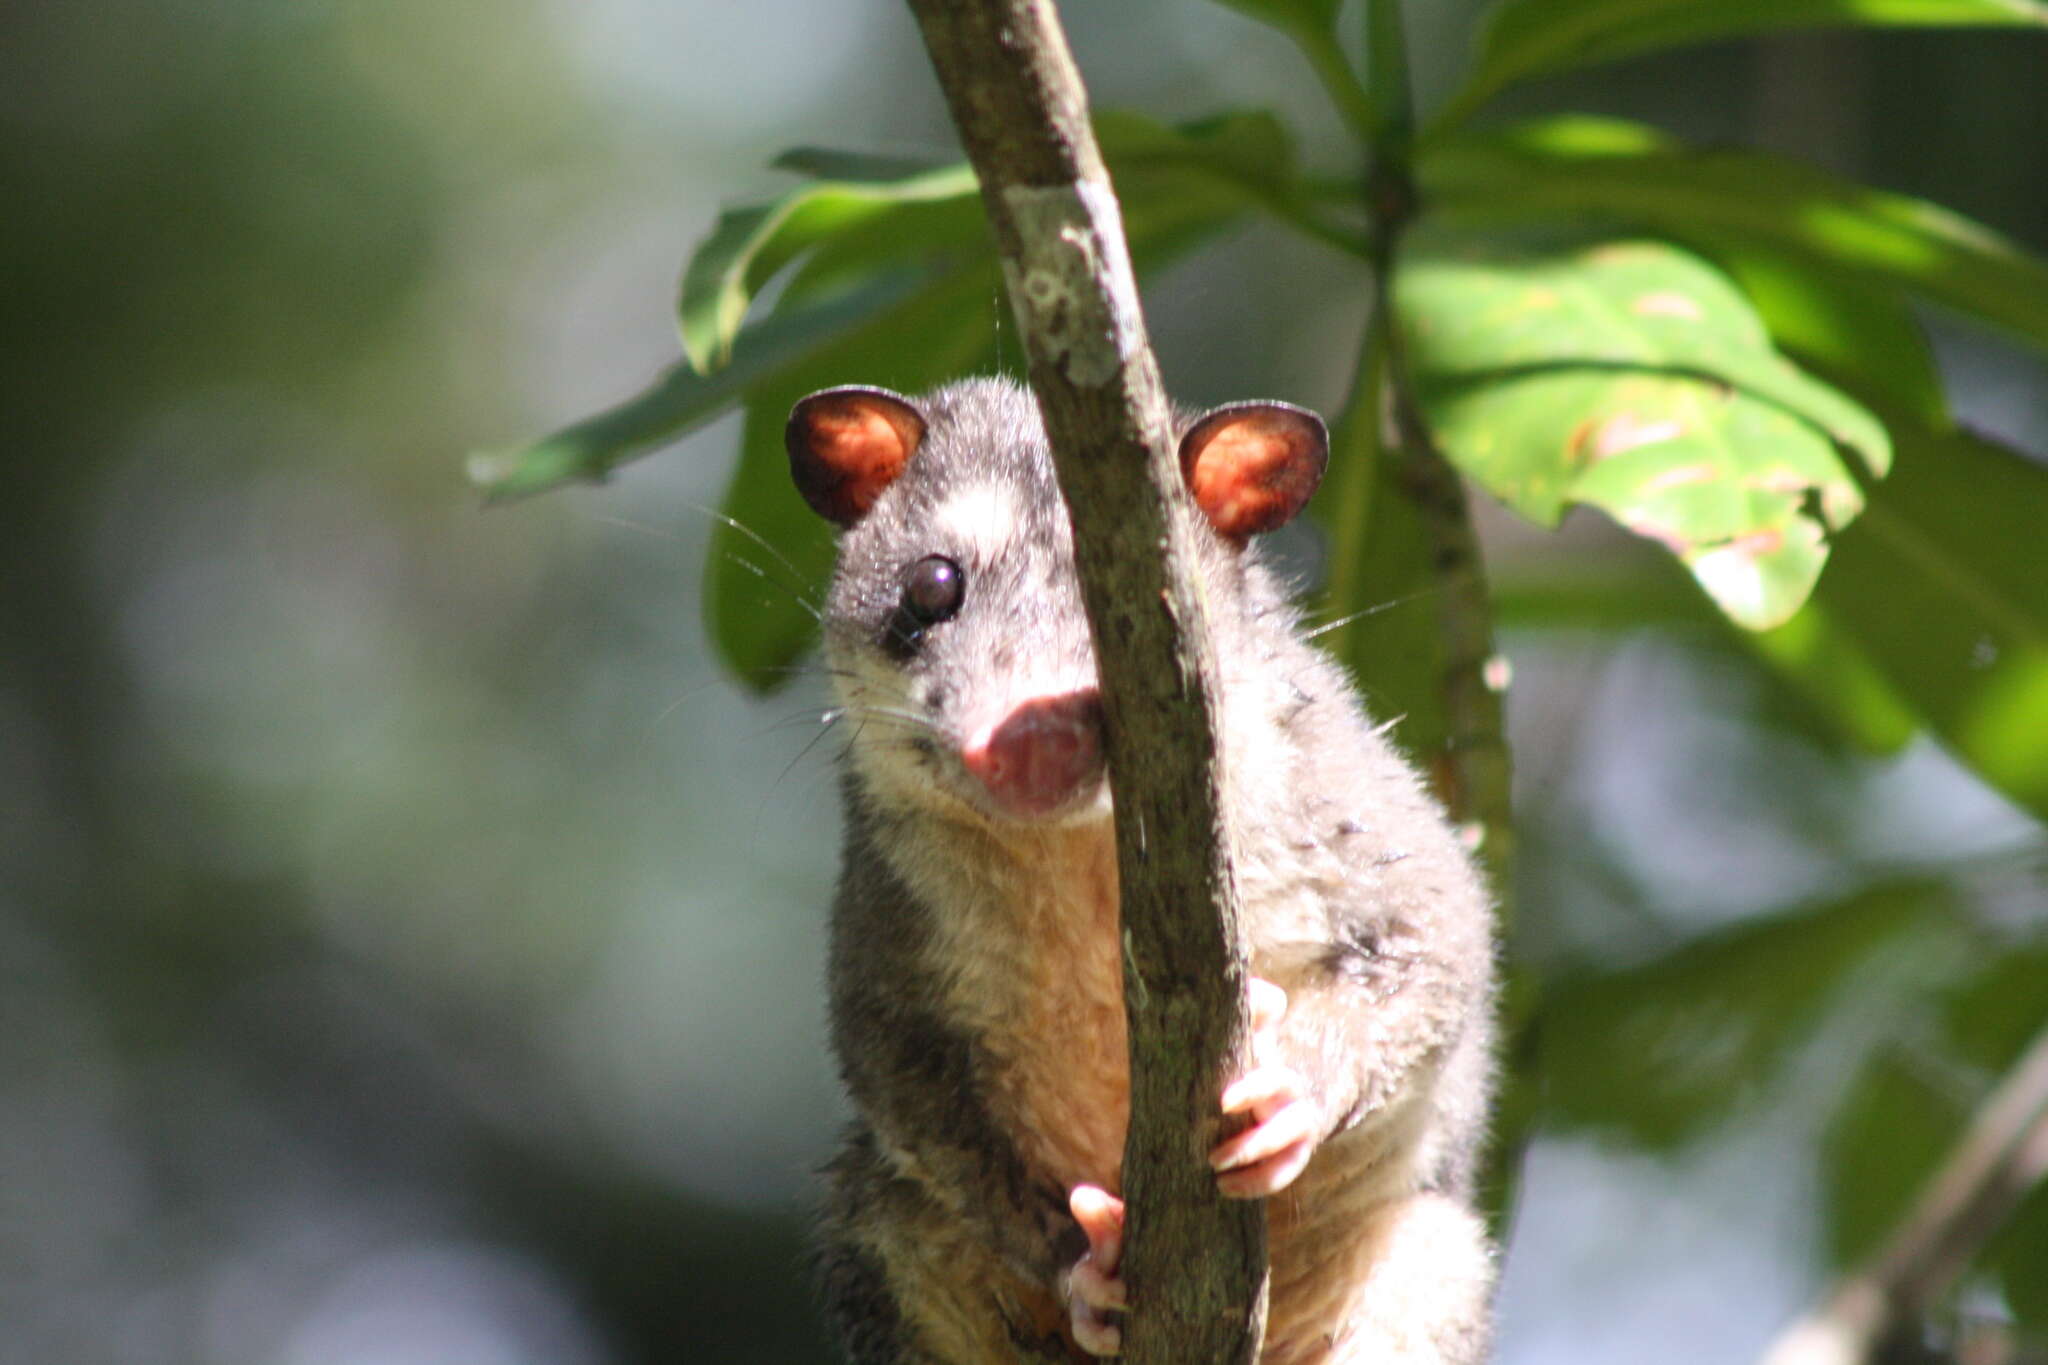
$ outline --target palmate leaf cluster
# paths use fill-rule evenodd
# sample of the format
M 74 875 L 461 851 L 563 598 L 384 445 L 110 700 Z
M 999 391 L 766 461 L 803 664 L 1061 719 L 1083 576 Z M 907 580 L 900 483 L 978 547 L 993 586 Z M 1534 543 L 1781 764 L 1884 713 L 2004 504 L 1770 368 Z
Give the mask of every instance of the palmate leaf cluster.
M 1477 487 L 1541 527 L 1587 505 L 1669 552 L 1713 610 L 1856 744 L 1890 753 L 1924 730 L 2023 810 L 2048 818 L 2048 468 L 1956 424 L 1914 310 L 1930 306 L 1981 324 L 2020 346 L 2048 351 L 2048 261 L 1956 213 L 1759 150 L 1695 147 L 1642 124 L 1573 115 L 1481 126 L 1470 117 L 1516 81 L 1684 43 L 1808 26 L 2004 25 L 2048 54 L 2048 7 L 2025 0 L 1500 0 L 1481 27 L 1462 86 L 1406 151 L 1419 210 L 1390 280 L 1400 367 L 1433 442 Z M 1000 278 L 971 173 L 961 162 L 915 163 L 805 148 L 782 157 L 792 188 L 725 213 L 687 266 L 678 309 L 685 360 L 637 398 L 516 452 L 477 458 L 474 473 L 498 497 L 604 474 L 737 405 L 746 411 L 743 450 L 711 556 L 708 613 L 718 647 L 741 676 L 765 684 L 806 647 L 815 628 L 795 592 L 763 590 L 762 575 L 822 582 L 830 546 L 785 483 L 780 430 L 796 397 L 850 379 L 912 391 L 994 363 Z M 1531 1038 L 1552 1119 L 1660 1148 L 1689 1139 L 1781 1074 L 1830 1010 L 1862 993 L 1918 1021 L 1916 1068 L 1875 1045 L 1849 1056 L 1825 1180 L 1834 1253 L 1864 1255 L 1960 1125 L 1971 1100 L 2048 1018 L 2048 990 L 2000 989 L 2048 977 L 2048 929 L 1981 926 L 1936 888 L 1897 884 L 1740 926 L 1632 968 L 1552 981 Z M 1103 113 L 1098 128 L 1141 274 L 1257 218 L 1358 258 L 1365 291 L 1376 219 L 1367 202 L 1371 95 L 1352 80 L 1337 37 L 1341 5 L 1321 0 L 1227 0 L 1295 39 L 1361 135 L 1358 176 L 1334 181 L 1301 171 L 1281 120 L 1253 109 L 1171 127 L 1134 113 Z M 1326 606 L 1345 617 L 1429 582 L 1422 538 L 1372 475 L 1335 468 L 1318 510 L 1335 546 Z M 1433 654 L 1367 619 L 1339 644 L 1421 750 L 1441 731 Z M 1990 1253 L 1989 1268 L 2015 1313 L 2048 1327 L 2048 1209 L 2038 1197 Z M 1375 424 L 1387 370 L 1369 367 L 1341 428 Z

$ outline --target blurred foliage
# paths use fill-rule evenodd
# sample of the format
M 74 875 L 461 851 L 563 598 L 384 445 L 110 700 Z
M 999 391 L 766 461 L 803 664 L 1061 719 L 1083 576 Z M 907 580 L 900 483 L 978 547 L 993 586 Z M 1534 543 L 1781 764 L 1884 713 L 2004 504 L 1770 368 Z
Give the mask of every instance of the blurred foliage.
M 1635 1144 L 1665 1149 L 1693 1139 L 1766 1091 L 1860 969 L 1888 946 L 1930 936 L 1933 913 L 1926 887 L 1879 885 L 1837 902 L 1752 920 L 1702 937 L 1640 965 L 1565 976 L 1548 985 L 1540 1070 L 1555 1121 L 1616 1133 Z
M 1522 231 L 1564 219 L 1609 230 L 1570 254 L 1484 247 L 1479 255 L 1405 252 L 1394 265 L 1405 358 L 1435 441 L 1466 474 L 1528 517 L 1552 526 L 1570 501 L 1594 504 L 1683 559 L 1724 613 L 1754 631 L 1783 625 L 1810 598 L 1834 542 L 1864 506 L 1863 485 L 1888 473 L 1894 440 L 1956 443 L 1904 308 L 1910 294 L 1966 311 L 2048 347 L 2048 262 L 1941 206 L 1857 185 L 1770 153 L 1697 149 L 1642 125 L 1570 115 L 1513 125 L 1506 132 L 1425 134 L 1415 154 L 1424 221 Z M 488 486 L 527 493 L 572 476 L 592 477 L 745 396 L 750 434 L 723 512 L 731 530 L 714 554 L 712 616 L 721 647 L 746 678 L 771 682 L 811 638 L 789 597 L 761 599 L 738 534 L 805 546 L 796 577 L 811 582 L 827 561 L 818 535 L 793 522 L 774 433 L 787 404 L 859 358 L 873 381 L 916 390 L 986 354 L 988 340 L 947 334 L 992 273 L 992 248 L 963 211 L 973 196 L 968 172 L 813 155 L 783 164 L 814 178 L 768 203 L 729 211 L 686 271 L 681 324 L 695 374 L 680 371 L 652 393 L 712 385 L 727 356 L 747 354 L 748 302 L 781 271 L 794 269 L 786 293 L 751 326 L 769 331 L 779 359 L 798 308 L 890 269 L 921 268 L 927 307 L 892 303 L 820 365 L 784 362 L 697 406 L 639 400 L 482 470 Z M 1140 268 L 1260 210 L 1318 242 L 1369 257 L 1369 237 L 1337 226 L 1372 217 L 1363 174 L 1347 186 L 1298 172 L 1288 136 L 1263 112 L 1210 120 L 1175 132 L 1127 115 L 1105 116 L 1100 129 Z M 2041 10 L 1983 4 L 1753 9 L 1604 0 L 1521 0 L 1495 12 L 1458 112 L 1515 73 L 1555 69 L 1711 35 L 1811 24 L 2045 26 Z M 1993 706 L 1957 723 L 1952 684 L 1927 686 L 1926 669 L 1894 661 L 1885 673 L 1897 695 L 2012 796 L 2037 799 L 2037 653 L 2048 641 L 2048 587 L 1987 594 L 1966 554 L 1943 591 L 1993 618 L 1968 654 L 2001 663 Z M 2044 509 L 2026 459 L 1970 437 L 1988 477 L 1941 476 L 1984 507 Z M 1447 743 L 1430 671 L 1374 679 L 1395 709 L 1418 718 L 1407 737 L 1425 759 Z M 1330 74 L 1329 7 L 1252 7 L 1297 43 L 1342 102 L 1357 78 Z M 1322 512 L 1340 546 L 1363 544 L 1368 520 L 1390 516 L 1365 475 L 1338 469 L 1348 506 Z M 1611 235 L 1633 224 L 1728 252 L 1749 283 L 1671 245 Z M 1371 607 L 1355 553 L 1339 556 L 1329 602 L 1347 614 Z M 1840 656 L 1781 647 L 1768 655 L 1791 674 L 1817 663 L 1816 693 L 1833 686 Z M 1351 406 L 1370 415 L 1394 376 L 1386 365 L 1365 365 Z M 1773 340 L 1810 353 L 1844 388 L 1834 389 L 1773 348 Z M 1903 560 L 1925 543 L 1890 517 L 1887 550 Z M 1370 592 L 1421 581 L 1382 562 Z M 1351 457 L 1371 469 L 1377 452 L 1354 430 Z M 1865 405 L 1897 392 L 1889 422 Z M 1917 657 L 1947 662 L 1962 652 L 1920 646 Z M 1884 565 L 1836 579 L 1882 580 Z M 817 323 L 820 349 L 837 335 Z
M 781 142 L 943 149 L 949 137 L 908 23 L 895 9 L 776 3 L 766 15 L 639 3 L 295 6 L 118 1 L 14 7 L 0 23 L 0 162 L 8 172 L 9 302 L 0 329 L 18 440 L 0 513 L 0 1266 L 0 1362 L 823 1360 L 803 1267 L 803 1200 L 835 1119 L 815 981 L 830 862 L 828 754 L 810 750 L 815 679 L 765 704 L 716 681 L 713 651 L 757 682 L 800 660 L 827 547 L 775 464 L 787 400 L 823 383 L 921 384 L 1005 359 L 996 281 L 971 197 L 944 154 L 791 154 L 779 190 L 755 170 Z M 2040 373 L 2048 140 L 2039 33 L 1842 32 L 1656 52 L 1761 15 L 1756 5 L 1510 0 L 1471 61 L 1424 90 L 1441 117 L 1417 151 L 1425 211 L 1414 266 L 1475 250 L 1521 291 L 1590 242 L 1657 242 L 1666 286 L 1740 310 L 1741 362 L 1828 388 L 1881 423 L 1896 460 L 1838 536 L 1806 604 L 1767 633 L 1736 629 L 1663 550 L 1572 514 L 1556 537 L 1486 519 L 1515 684 L 1523 847 L 1512 953 L 1550 983 L 1513 1055 L 1533 1082 L 1512 1096 L 1546 1142 L 1652 1154 L 1673 1198 L 1738 1209 L 1743 1190 L 1683 1183 L 1685 1155 L 1778 1120 L 1821 1191 L 1807 1278 L 1873 1244 L 2047 1010 L 2042 467 L 2012 451 L 2048 443 Z M 1104 118 L 1168 371 L 1187 389 L 1341 395 L 1367 291 L 1356 154 L 1266 19 L 1323 71 L 1359 16 L 1339 5 L 1161 3 L 1070 18 L 1100 100 L 1162 111 Z M 1416 657 L 1434 636 L 1430 578 L 1368 424 L 1352 423 L 1300 563 L 1341 577 L 1372 705 L 1420 748 L 1437 723 Z M 713 245 L 682 285 L 687 358 L 641 398 L 534 454 L 489 462 L 509 493 L 617 466 L 615 486 L 478 514 L 445 456 L 579 411 L 676 355 L 666 307 L 679 241 L 702 230 Z M 2048 1209 L 2039 1190 L 1983 1257 L 1971 1300 L 2042 1326 Z M 1776 20 L 2039 23 L 2033 5 L 1778 6 Z M 1560 1223 L 1603 1205 L 1570 1188 L 1531 1190 L 1507 1276 L 1555 1264 Z M 1595 1275 L 1521 1316 L 1608 1322 L 1615 1283 Z M 1480 33 L 1470 4 L 1410 12 L 1453 47 Z M 1698 1324 L 1664 1320 L 1645 1338 L 1570 1358 L 1637 1359 Z M 746 414 L 662 460 L 618 466 L 737 406 Z M 1631 1272 L 1657 1269 L 1656 1228 L 1631 1233 Z M 1774 1311 L 1716 1293 L 1701 1322 Z M 1535 1358 L 1511 1313 L 1504 1360 Z M 1831 445 L 1826 487 L 1863 457 Z
M 1456 125 L 1519 79 L 1691 42 L 1796 27 L 2048 26 L 2048 9 L 1986 2 L 1742 5 L 1636 0 L 1502 0 L 1483 23 L 1472 69 L 1437 123 L 1411 148 L 1404 52 L 1374 49 L 1367 88 L 1343 57 L 1330 4 L 1232 4 L 1295 42 L 1360 141 L 1348 180 L 1298 171 L 1290 136 L 1263 112 L 1169 130 L 1123 114 L 1100 122 L 1139 267 L 1259 213 L 1389 273 L 1399 339 L 1367 344 L 1335 443 L 1336 465 L 1320 516 L 1333 544 L 1326 608 L 1339 615 L 1337 644 L 1427 763 L 1458 733 L 1437 638 L 1458 607 L 1353 625 L 1383 600 L 1456 594 L 1433 579 L 1439 547 L 1414 516 L 1377 422 L 1413 401 L 1435 446 L 1481 487 L 1536 524 L 1554 528 L 1572 504 L 1592 505 L 1681 560 L 1710 599 L 1842 740 L 1893 753 L 1923 726 L 2007 797 L 2048 814 L 2048 578 L 2039 565 L 2048 476 L 2028 457 L 1956 428 L 1910 308 L 1915 299 L 1964 311 L 2035 346 L 2048 346 L 2048 261 L 1955 211 L 1766 152 L 1700 148 L 1638 123 L 1568 114 L 1469 133 Z M 851 377 L 914 391 L 988 354 L 989 339 L 966 305 L 993 277 L 991 248 L 963 213 L 973 189 L 965 167 L 889 166 L 812 152 L 784 165 L 812 177 L 770 202 L 728 211 L 685 272 L 682 329 L 697 388 L 821 301 L 891 269 L 923 271 L 920 300 L 877 310 L 869 327 L 744 381 L 749 428 L 710 577 L 714 635 L 743 676 L 771 684 L 811 638 L 794 593 L 761 597 L 756 547 L 802 545 L 773 571 L 815 583 L 827 564 L 822 537 L 794 522 L 775 437 L 782 412 L 803 392 Z M 1537 999 L 1527 978 L 1513 990 L 1540 1044 L 1515 1083 L 1541 1092 L 1554 1125 L 1590 1125 L 1656 1149 L 1695 1139 L 1771 1085 L 1872 960 L 1900 938 L 1934 961 L 1929 888 L 1870 881 L 1833 904 L 1803 906 L 1671 949 L 1646 964 L 1566 979 Z M 1867 1063 L 1889 1087 L 1852 1093 L 1830 1173 L 1837 1259 L 1868 1248 L 1866 1219 L 1891 1216 L 1933 1154 L 1912 1142 L 1885 1154 L 1863 1125 L 1889 1123 L 1905 1097 L 1881 1056 Z M 620 421 L 646 399 L 595 420 L 624 438 L 593 445 L 581 467 L 558 460 L 559 436 L 502 465 L 502 489 L 604 474 L 625 453 L 682 429 L 672 411 L 636 430 Z M 1419 189 L 1424 248 L 1393 240 L 1406 218 L 1386 204 Z M 787 292 L 756 315 L 750 303 L 786 270 Z M 1399 25 L 1373 22 L 1374 43 L 1399 42 Z

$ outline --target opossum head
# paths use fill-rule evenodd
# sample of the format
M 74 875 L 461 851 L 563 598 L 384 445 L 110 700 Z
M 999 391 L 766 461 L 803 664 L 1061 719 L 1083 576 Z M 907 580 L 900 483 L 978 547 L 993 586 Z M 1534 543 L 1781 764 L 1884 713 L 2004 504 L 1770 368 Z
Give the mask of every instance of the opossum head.
M 984 821 L 1040 823 L 1103 819 L 1108 814 L 1095 660 L 1075 566 L 1070 524 L 1057 488 L 1041 419 L 1030 391 L 1006 380 L 982 379 L 950 385 L 917 400 L 875 388 L 835 388 L 800 400 L 789 419 L 786 440 L 795 485 L 812 508 L 841 528 L 838 563 L 825 608 L 826 658 L 851 732 L 850 755 L 857 779 L 873 801 Z M 1199 565 L 1211 596 L 1243 591 L 1241 557 L 1249 537 L 1290 520 L 1312 493 L 1327 458 L 1327 433 L 1314 413 L 1277 402 L 1222 407 L 1178 422 L 1183 481 L 1213 531 Z

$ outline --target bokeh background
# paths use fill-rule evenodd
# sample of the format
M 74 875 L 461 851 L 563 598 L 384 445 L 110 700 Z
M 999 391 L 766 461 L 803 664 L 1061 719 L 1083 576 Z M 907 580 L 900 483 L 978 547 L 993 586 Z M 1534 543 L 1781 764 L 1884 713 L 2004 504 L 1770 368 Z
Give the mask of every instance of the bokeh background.
M 777 186 L 766 160 L 791 143 L 927 149 L 951 138 L 907 12 L 882 0 L 673 5 L 656 0 L 105 0 L 11 5 L 0 21 L 5 456 L 0 525 L 0 1360 L 5 1365 L 547 1365 L 825 1360 L 802 1266 L 805 1210 L 840 1111 L 822 1044 L 820 961 L 837 817 L 815 678 L 760 700 L 720 676 L 696 604 L 707 530 L 736 442 L 730 420 L 634 466 L 610 485 L 485 511 L 460 476 L 466 450 L 509 445 L 627 394 L 677 355 L 671 307 L 679 266 L 722 202 Z M 1726 633 L 1681 611 L 1659 629 L 1512 625 L 1512 720 L 1526 840 L 1513 951 L 1534 964 L 1620 963 L 1776 910 L 1908 876 L 2017 925 L 2042 912 L 2044 831 L 1923 741 L 1880 761 L 1843 751 Z M 1874 1027 L 1885 997 L 1875 984 L 1731 1116 L 1656 1146 L 1558 1126 L 1532 1148 L 1503 1291 L 1503 1362 L 1746 1361 L 1822 1281 L 1815 1153 L 1834 1099 L 1829 1037 Z M 1533 88 L 1508 108 L 1580 108 L 1645 118 L 1702 139 L 1752 140 L 1961 210 L 2048 249 L 2048 66 L 2031 34 L 1805 35 L 1646 59 Z M 1277 253 L 1252 231 L 1151 281 L 1150 317 L 1170 384 L 1192 402 L 1271 394 L 1329 407 L 1342 398 L 1364 298 L 1350 263 Z M 1178 118 L 1263 103 L 1298 119 L 1312 160 L 1341 146 L 1298 59 L 1268 32 L 1197 0 L 1137 0 L 1068 14 L 1095 100 Z M 1961 415 L 2032 450 L 2048 450 L 2048 378 L 2038 360 L 1931 318 Z M 1583 514 L 1555 541 L 1487 517 L 1494 574 L 1510 588 L 1569 566 L 1656 578 L 1654 559 Z M 1472 4 L 1410 6 L 1425 100 L 1462 57 Z M 1262 293 L 1286 304 L 1241 330 L 1212 320 Z

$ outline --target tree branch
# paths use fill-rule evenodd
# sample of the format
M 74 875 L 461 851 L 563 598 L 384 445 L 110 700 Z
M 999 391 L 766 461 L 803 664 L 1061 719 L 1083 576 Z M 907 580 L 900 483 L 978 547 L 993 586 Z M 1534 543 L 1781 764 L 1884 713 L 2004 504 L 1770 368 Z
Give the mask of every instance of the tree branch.
M 1220 1198 L 1205 1155 L 1220 1135 L 1219 1083 L 1244 1043 L 1244 947 L 1222 813 L 1215 722 L 1220 677 L 1201 601 L 1191 579 L 1195 530 L 1186 499 L 1169 495 L 1180 479 L 1166 398 L 1145 334 L 1115 200 L 1088 122 L 1085 95 L 1050 2 L 1029 0 L 910 0 L 982 190 L 1073 525 L 1083 593 L 1094 636 L 1107 725 L 1106 756 L 1115 795 L 1131 1069 L 1131 1116 L 1121 1184 L 1128 1207 L 1123 1272 L 1133 1306 L 1124 1329 L 1124 1357 L 1135 1364 L 1253 1361 L 1262 1338 L 1266 1288 L 1263 1208 Z
M 1414 122 L 1400 0 L 1368 0 L 1367 13 L 1373 118 L 1366 198 L 1372 225 L 1373 313 L 1362 384 L 1383 383 L 1383 457 L 1398 460 L 1392 483 L 1414 507 L 1427 535 L 1430 568 L 1440 589 L 1435 598 L 1443 672 L 1441 683 L 1446 730 L 1441 751 L 1424 755 L 1439 795 L 1455 820 L 1479 833 L 1478 849 L 1492 876 L 1505 927 L 1513 847 L 1510 758 L 1504 735 L 1501 695 L 1506 677 L 1493 640 L 1491 600 L 1463 486 L 1455 469 L 1434 442 L 1418 402 L 1393 307 L 1397 256 L 1404 230 L 1421 209 L 1412 161 Z
M 1953 1285 L 1980 1247 L 2002 1224 L 2025 1195 L 2048 1174 L 2048 1029 L 2042 1030 L 1974 1116 L 1969 1127 L 1888 1241 L 1873 1258 L 1838 1281 L 1821 1301 L 1775 1339 L 1762 1365 L 1860 1365 L 1895 1330 L 1923 1313 Z

